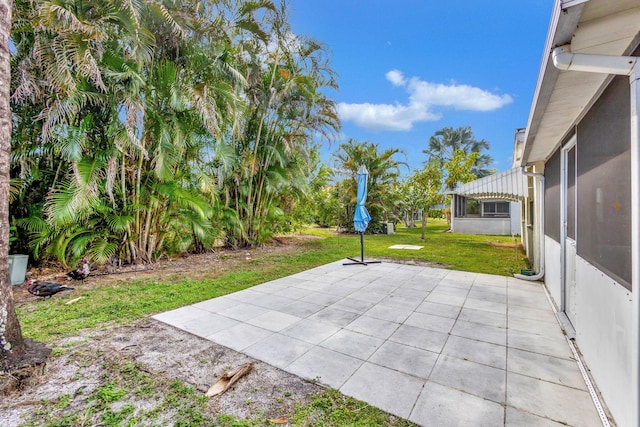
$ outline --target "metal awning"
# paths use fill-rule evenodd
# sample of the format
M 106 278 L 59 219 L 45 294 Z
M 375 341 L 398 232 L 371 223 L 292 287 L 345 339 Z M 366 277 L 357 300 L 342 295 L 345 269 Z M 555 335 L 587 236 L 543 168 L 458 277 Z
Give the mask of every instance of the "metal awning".
M 526 181 L 521 168 L 514 168 L 507 171 L 481 178 L 471 182 L 460 185 L 450 193 L 477 199 L 498 199 L 516 201 L 522 200 L 528 196 L 528 191 Z

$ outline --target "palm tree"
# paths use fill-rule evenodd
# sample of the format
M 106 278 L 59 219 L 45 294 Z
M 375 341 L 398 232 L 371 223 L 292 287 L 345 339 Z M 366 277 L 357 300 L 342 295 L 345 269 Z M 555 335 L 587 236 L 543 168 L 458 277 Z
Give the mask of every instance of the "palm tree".
M 16 32 L 18 76 L 14 84 L 14 99 L 20 113 L 18 135 L 36 136 L 31 140 L 18 137 L 16 163 L 24 176 L 32 176 L 35 169 L 52 171 L 45 183 L 46 204 L 43 208 L 48 224 L 44 225 L 35 218 L 21 222 L 33 233 L 35 246 L 65 262 L 89 253 L 98 262 L 114 256 L 129 261 L 150 261 L 164 245 L 168 236 L 181 240 L 185 233 L 175 231 L 178 223 L 191 221 L 190 233 L 201 235 L 211 229 L 208 218 L 211 210 L 207 202 L 190 183 L 190 171 L 207 144 L 211 145 L 215 134 L 220 133 L 219 108 L 227 109 L 229 84 L 222 74 L 234 74 L 228 66 L 221 71 L 212 37 L 193 30 L 187 40 L 184 26 L 198 27 L 200 9 L 186 1 L 175 4 L 147 1 L 122 4 L 117 0 L 94 0 L 78 4 L 68 1 L 60 4 L 27 2 L 21 10 L 23 25 Z M 43 74 L 56 60 L 60 62 L 48 78 L 40 79 Z M 58 51 L 74 53 L 56 59 Z
M 456 150 L 461 150 L 466 154 L 474 152 L 479 153 L 471 172 L 478 177 L 483 177 L 496 172 L 488 168 L 494 160 L 489 155 L 482 152 L 490 149 L 489 143 L 485 140 L 476 140 L 470 126 L 456 128 L 446 127 L 437 131 L 430 138 L 428 144 L 428 149 L 422 151 L 428 156 L 427 164 L 432 160 L 436 160 L 442 165 L 451 160 Z
M 242 50 L 238 59 L 250 58 L 240 65 L 246 84 L 242 91 L 246 104 L 243 113 L 245 120 L 234 128 L 230 143 L 233 148 L 235 162 L 226 178 L 226 205 L 236 211 L 242 226 L 227 232 L 228 243 L 234 245 L 250 245 L 263 243 L 273 234 L 275 224 L 282 220 L 293 195 L 295 200 L 304 190 L 309 182 L 305 179 L 310 163 L 310 152 L 315 134 L 331 135 L 339 126 L 335 105 L 322 91 L 326 88 L 335 88 L 333 72 L 327 66 L 323 48 L 315 41 L 302 38 L 293 34 L 286 19 L 286 10 L 283 2 L 280 8 L 270 8 L 263 20 L 265 27 L 264 35 L 245 40 L 240 46 Z
M 0 0 L 0 364 L 4 365 L 9 356 L 21 354 L 25 346 L 20 327 L 15 311 L 8 261 L 9 225 L 9 183 L 12 118 L 10 106 L 10 59 L 9 42 L 11 26 L 12 8 L 11 0 Z
M 391 148 L 380 152 L 378 144 L 367 142 L 361 142 L 351 139 L 346 143 L 341 144 L 338 151 L 332 155 L 340 171 L 345 175 L 346 191 L 343 197 L 346 218 L 340 223 L 352 225 L 351 216 L 356 200 L 357 192 L 356 173 L 360 165 L 364 165 L 369 172 L 369 176 L 367 188 L 367 208 L 372 218 L 371 222 L 373 232 L 377 225 L 383 221 L 396 220 L 390 216 L 394 210 L 392 204 L 393 204 L 391 188 L 400 176 L 400 166 L 407 166 L 407 162 L 399 161 L 394 157 L 398 154 L 405 154 L 401 149 Z
M 331 135 L 339 126 L 335 105 L 323 91 L 336 85 L 320 44 L 294 36 L 287 21 L 285 3 L 243 0 L 238 2 L 198 1 L 51 0 L 39 2 L 16 0 L 16 26 L 12 35 L 17 49 L 12 59 L 16 69 L 12 84 L 14 115 L 12 171 L 14 176 L 12 208 L 21 231 L 30 233 L 34 250 L 67 263 L 87 254 L 99 262 L 112 258 L 133 262 L 149 262 L 164 251 L 204 250 L 223 231 L 231 244 L 257 244 L 269 238 L 308 187 L 309 152 L 316 134 Z

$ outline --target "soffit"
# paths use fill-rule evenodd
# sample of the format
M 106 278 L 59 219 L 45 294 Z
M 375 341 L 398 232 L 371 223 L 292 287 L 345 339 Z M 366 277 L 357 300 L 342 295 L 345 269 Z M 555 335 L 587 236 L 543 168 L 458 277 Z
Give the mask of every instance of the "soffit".
M 582 8 L 577 19 L 577 26 L 570 40 L 560 40 L 568 36 L 558 37 L 558 33 L 562 28 L 562 20 L 570 18 L 570 13 L 560 12 L 556 29 L 553 22 L 547 39 L 546 52 L 544 57 L 528 123 L 522 165 L 547 160 L 561 141 L 571 130 L 599 93 L 609 77 L 608 75 L 570 71 L 558 71 L 553 65 L 549 55 L 554 47 L 570 41 L 574 53 L 617 55 L 627 55 L 640 29 L 640 0 L 591 0 L 577 7 Z M 561 7 L 561 2 L 557 1 L 555 7 Z

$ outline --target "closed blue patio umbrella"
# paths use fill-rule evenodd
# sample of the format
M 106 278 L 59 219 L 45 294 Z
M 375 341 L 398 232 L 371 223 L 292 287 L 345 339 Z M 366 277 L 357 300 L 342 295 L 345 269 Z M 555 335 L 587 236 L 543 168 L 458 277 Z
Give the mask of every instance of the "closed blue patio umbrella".
M 361 165 L 356 175 L 357 185 L 357 195 L 354 216 L 354 229 L 359 232 L 360 236 L 361 254 L 360 260 L 349 258 L 353 263 L 346 263 L 343 265 L 359 264 L 366 265 L 369 263 L 378 263 L 381 261 L 364 261 L 364 233 L 371 219 L 370 215 L 365 207 L 365 203 L 367 196 L 367 191 L 368 171 L 364 165 Z
M 370 215 L 365 207 L 365 203 L 367 196 L 367 190 L 368 172 L 365 166 L 363 164 L 359 169 L 356 175 L 357 185 L 357 196 L 354 217 L 354 226 L 355 230 L 361 233 L 364 233 L 371 219 Z

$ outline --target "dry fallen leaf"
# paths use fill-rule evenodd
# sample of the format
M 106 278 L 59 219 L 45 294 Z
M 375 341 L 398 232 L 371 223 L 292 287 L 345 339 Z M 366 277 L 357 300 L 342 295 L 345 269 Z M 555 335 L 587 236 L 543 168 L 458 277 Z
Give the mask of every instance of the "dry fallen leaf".
M 268 421 L 275 424 L 284 424 L 288 422 L 288 419 L 285 417 L 279 417 L 281 418 L 271 419 Z

